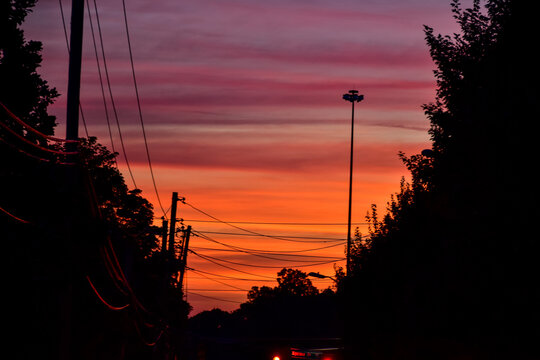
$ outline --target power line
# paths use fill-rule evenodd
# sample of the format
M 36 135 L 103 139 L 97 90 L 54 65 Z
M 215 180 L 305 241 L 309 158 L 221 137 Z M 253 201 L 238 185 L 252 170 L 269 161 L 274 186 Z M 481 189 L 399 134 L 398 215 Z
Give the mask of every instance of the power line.
M 346 239 L 320 237 L 298 236 L 286 235 L 273 235 L 271 236 L 276 236 L 283 239 L 302 239 L 323 240 L 328 240 L 326 241 L 322 241 L 320 242 L 335 241 L 346 241 Z M 261 235 L 255 234 L 236 233 L 226 232 L 225 232 L 203 231 L 198 231 L 199 233 L 210 234 L 230 235 L 247 236 L 259 236 Z
M 228 251 L 233 251 L 245 253 L 255 256 L 273 260 L 283 261 L 287 261 L 290 259 L 285 259 L 277 258 L 262 254 L 269 254 L 261 251 L 250 251 L 246 250 L 236 247 L 227 245 L 204 235 L 200 236 L 210 241 L 229 247 L 231 249 L 233 249 Z M 290 255 L 292 254 L 276 253 L 275 252 L 271 255 L 294 256 L 316 257 L 318 256 L 312 255 L 302 255 L 296 254 Z M 303 260 L 296 260 L 303 262 L 311 262 L 306 260 L 302 261 Z M 334 257 L 323 257 L 326 258 L 337 259 Z
M 295 268 L 322 265 L 346 260 L 344 258 L 336 259 L 330 260 L 332 261 L 317 262 L 310 264 L 291 265 L 281 266 L 263 265 L 249 264 L 236 262 L 228 260 L 220 259 L 207 255 L 202 255 L 192 250 L 188 250 L 197 256 L 207 260 L 212 259 L 216 261 L 219 261 L 235 265 L 246 266 L 250 267 L 263 268 L 279 268 L 288 267 Z
M 138 110 L 139 117 L 141 124 L 142 131 L 149 168 L 153 185 L 159 205 L 162 211 L 164 217 L 166 218 L 166 213 L 162 205 L 155 179 L 147 140 L 145 128 L 142 113 L 138 89 L 135 72 L 129 30 L 127 17 L 127 13 L 125 4 L 125 0 L 122 0 L 124 19 L 125 26 L 130 60 L 133 81 L 136 95 L 136 99 Z
M 127 303 L 126 305 L 119 306 L 116 306 L 110 305 L 110 303 L 106 301 L 98 291 L 97 289 L 91 280 L 89 276 L 85 276 L 90 286 L 95 294 L 104 305 L 111 310 L 117 311 L 122 310 L 128 307 L 131 304 Z
M 39 131 L 28 124 L 22 120 L 8 109 L 1 101 L 0 103 L 0 107 L 2 107 L 8 116 L 26 129 L 30 132 L 41 137 L 46 140 L 64 143 L 79 143 L 79 140 L 69 140 L 55 137 L 47 135 Z
M 91 13 L 90 9 L 89 0 L 86 0 L 87 9 L 89 21 L 93 43 L 94 51 L 98 73 L 103 103 L 108 131 L 111 144 L 112 151 L 116 154 L 116 150 L 114 144 L 113 136 L 110 122 L 108 106 L 107 105 L 105 93 L 99 58 L 97 46 Z M 114 160 L 117 169 L 118 167 L 117 160 L 115 155 Z
M 199 296 L 201 297 L 219 301 L 235 303 L 239 304 L 243 303 L 240 301 L 236 301 L 220 298 L 210 296 L 199 294 L 195 292 L 189 291 L 187 291 L 188 294 L 193 295 Z
M 193 290 L 198 291 L 202 291 L 221 292 L 236 292 L 234 291 L 240 292 L 238 291 L 244 292 L 248 292 L 251 290 L 249 289 L 190 289 L 191 292 Z
M 242 247 L 231 245 L 214 239 L 206 235 L 202 234 L 199 235 L 199 231 L 193 231 L 194 235 L 229 248 L 239 251 L 257 252 L 275 254 L 285 254 L 298 253 L 325 249 L 338 246 L 346 244 L 344 240 L 342 243 L 334 244 L 322 247 L 306 249 L 302 250 L 295 250 L 285 251 L 287 250 L 278 251 L 262 250 Z
M 264 278 L 241 278 L 214 273 L 206 271 L 195 269 L 191 267 L 186 267 L 186 270 L 193 271 L 198 273 L 202 273 L 210 275 L 215 276 L 221 279 L 225 279 L 239 281 L 247 281 L 266 282 L 277 282 L 276 278 L 270 277 L 265 276 Z M 250 275 L 259 276 L 259 275 L 254 274 L 250 274 Z
M 5 138 L 0 137 L 0 141 L 7 145 L 11 148 L 27 156 L 36 160 L 41 161 L 46 163 L 50 163 L 51 161 L 48 159 L 42 158 L 27 152 L 12 144 L 4 139 Z M 57 162 L 56 162 L 56 164 L 62 164 Z
M 14 215 L 1 207 L 0 208 L 0 212 L 1 212 L 7 215 L 17 221 L 26 224 L 32 224 L 29 221 L 25 220 Z
M 222 281 L 215 279 L 212 278 L 196 271 L 200 275 L 207 279 L 221 284 L 232 288 L 233 289 L 240 291 L 248 291 L 250 290 L 245 290 L 240 288 L 233 285 L 231 285 Z M 191 289 L 194 290 L 196 289 Z
M 263 254 L 244 251 L 238 251 L 236 252 L 240 252 L 248 254 L 254 256 L 272 260 L 281 261 L 289 261 L 290 259 L 277 258 L 272 256 L 263 255 Z M 310 262 L 314 263 L 318 261 L 310 260 L 300 260 L 298 259 L 294 261 L 305 262 Z M 331 259 L 335 260 L 339 258 L 333 257 L 324 257 L 324 256 L 321 258 Z M 304 256 L 302 255 L 281 255 L 284 256 Z M 234 250 L 229 250 L 223 249 L 223 251 L 232 251 Z M 191 249 L 195 249 L 197 248 L 191 247 Z M 310 257 L 314 257 L 313 255 Z M 223 260 L 221 261 L 225 261 L 227 260 Z M 247 263 L 246 266 L 248 266 Z M 220 249 L 215 249 L 218 250 Z
M 286 256 L 308 257 L 319 258 L 334 259 L 335 257 L 326 256 L 314 255 L 293 254 L 282 253 L 270 253 L 270 254 Z M 237 252 L 236 250 L 230 249 L 209 248 L 205 247 L 191 247 L 192 249 L 199 250 L 215 251 L 230 252 Z M 264 254 L 269 254 L 266 252 L 262 251 L 259 253 Z
M 75 155 L 79 153 L 77 152 L 69 152 L 56 150 L 39 145 L 29 140 L 23 136 L 17 133 L 8 126 L 9 125 L 4 124 L 4 122 L 0 121 L 0 126 L 4 127 L 8 132 L 22 141 L 40 150 L 59 155 Z
M 188 250 L 197 256 L 216 265 L 232 270 L 238 272 L 253 276 L 258 276 L 269 279 L 273 279 L 275 278 L 271 277 L 260 275 L 255 274 L 241 270 L 234 268 L 230 266 L 225 265 L 208 258 L 207 257 L 194 252 L 192 250 Z
M 196 207 L 185 201 L 185 197 L 182 202 L 190 207 L 195 210 L 211 218 L 216 221 L 220 222 L 229 226 L 245 232 L 253 235 L 275 239 L 286 241 L 294 242 L 316 242 L 312 241 L 296 240 L 292 239 L 283 237 L 264 234 L 243 228 L 226 221 L 221 220 L 218 218 Z M 331 241 L 337 241 L 336 239 Z M 315 241 L 320 243 L 321 241 Z
M 227 221 L 227 223 L 232 224 L 239 224 L 262 225 L 273 225 L 296 226 L 340 226 L 347 225 L 347 223 L 328 223 L 306 222 L 274 222 L 240 221 Z M 183 221 L 190 222 L 216 223 L 221 223 L 224 221 L 218 220 L 214 220 L 192 219 L 182 219 Z M 370 223 L 364 222 L 357 223 L 352 223 L 352 225 L 367 225 Z
M 103 59 L 103 63 L 108 90 L 111 101 L 113 112 L 116 122 L 120 141 L 124 159 L 130 175 L 132 181 L 135 188 L 137 187 L 131 168 L 129 162 L 125 148 L 119 120 L 117 111 L 112 92 L 111 84 L 106 59 L 103 39 L 98 10 L 96 0 L 93 0 L 96 18 L 96 22 L 98 27 L 98 33 L 100 41 L 100 45 Z

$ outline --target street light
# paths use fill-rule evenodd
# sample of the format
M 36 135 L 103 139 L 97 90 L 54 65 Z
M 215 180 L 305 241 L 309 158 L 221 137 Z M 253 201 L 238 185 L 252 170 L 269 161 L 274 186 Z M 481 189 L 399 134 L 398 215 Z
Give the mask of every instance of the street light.
M 350 149 L 350 165 L 349 188 L 348 218 L 347 244 L 346 263 L 346 267 L 347 275 L 351 274 L 350 273 L 350 260 L 351 238 L 351 220 L 352 198 L 352 190 L 353 168 L 353 154 L 354 132 L 354 106 L 355 102 L 359 102 L 364 99 L 364 95 L 359 95 L 357 90 L 349 90 L 348 94 L 344 94 L 342 98 L 347 101 L 351 102 L 352 106 L 352 117 Z
M 334 281 L 336 281 L 337 280 L 333 277 L 321 274 L 318 272 L 312 272 L 308 273 L 308 276 L 324 279 L 322 278 L 328 278 Z

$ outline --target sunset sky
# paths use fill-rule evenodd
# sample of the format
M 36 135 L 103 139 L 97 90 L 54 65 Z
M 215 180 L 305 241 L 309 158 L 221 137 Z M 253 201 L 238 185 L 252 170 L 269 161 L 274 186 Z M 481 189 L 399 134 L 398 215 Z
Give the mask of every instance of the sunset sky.
M 169 208 L 173 191 L 186 198 L 187 203 L 233 225 L 195 220 L 213 220 L 185 204 L 179 204 L 178 217 L 213 240 L 243 248 L 267 251 L 260 256 L 234 251 L 208 239 L 193 237 L 190 245 L 202 258 L 190 253 L 187 265 L 199 271 L 187 273 L 188 300 L 197 312 L 218 307 L 230 311 L 246 300 L 246 291 L 252 286 L 277 285 L 271 280 L 284 265 L 333 276 L 333 263 L 344 266 L 343 261 L 312 265 L 344 258 L 347 214 L 351 105 L 340 96 L 355 87 L 366 99 L 356 106 L 353 201 L 353 223 L 363 223 L 371 204 L 377 204 L 382 213 L 391 194 L 398 190 L 401 177 L 409 175 L 397 156 L 399 150 L 411 155 L 429 146 L 428 125 L 420 105 L 434 100 L 435 90 L 434 67 L 424 40 L 423 24 L 434 27 L 437 33 L 450 34 L 458 30 L 451 15 L 450 0 L 236 0 L 158 1 L 125 0 L 141 106 L 156 183 L 164 210 Z M 121 0 L 97 0 L 108 72 L 126 152 L 137 185 L 154 205 L 157 224 L 163 214 L 152 185 L 134 90 Z M 58 0 L 40 0 L 23 25 L 27 38 L 44 42 L 42 76 L 63 95 L 49 109 L 58 119 L 57 135 L 64 135 L 68 56 Z M 107 88 L 107 104 L 114 144 L 110 141 L 88 13 L 85 14 L 81 103 L 89 134 L 97 137 L 101 143 L 121 153 L 117 161 L 128 185 L 134 187 L 126 165 Z M 93 4 L 90 0 L 94 34 L 100 46 Z M 70 1 L 62 0 L 64 14 L 69 27 Z M 327 280 L 313 280 L 322 289 L 332 284 Z M 287 239 L 256 236 L 241 229 Z M 105 82 L 103 60 L 100 56 L 101 73 Z M 87 135 L 81 122 L 80 136 Z M 359 224 L 360 231 L 366 233 L 366 225 Z

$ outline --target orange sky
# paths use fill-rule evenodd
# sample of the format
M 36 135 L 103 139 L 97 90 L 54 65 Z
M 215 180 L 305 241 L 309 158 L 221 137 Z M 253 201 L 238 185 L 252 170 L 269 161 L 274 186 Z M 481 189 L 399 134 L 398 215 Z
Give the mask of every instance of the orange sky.
M 347 223 L 347 209 L 351 105 L 340 97 L 354 86 L 366 97 L 356 108 L 353 222 L 362 224 L 372 202 L 382 210 L 392 194 L 398 190 L 401 177 L 408 175 L 397 155 L 400 150 L 410 155 L 429 147 L 428 124 L 420 105 L 434 100 L 435 79 L 421 25 L 426 24 L 445 34 L 455 31 L 448 0 L 369 0 L 252 2 L 246 0 L 181 2 L 169 0 L 155 2 L 127 1 L 131 40 L 144 121 L 159 197 L 167 210 L 174 190 L 194 206 L 222 220 L 246 222 Z M 253 286 L 270 285 L 281 267 L 344 257 L 344 245 L 302 253 L 316 256 L 279 255 L 263 257 L 237 252 L 200 237 L 193 237 L 190 244 L 199 255 L 212 257 L 205 260 L 190 253 L 187 266 L 200 271 L 187 273 L 188 300 L 197 312 L 215 307 L 231 310 L 246 299 L 246 290 Z M 152 185 L 135 98 L 120 1 L 97 1 L 111 86 L 128 157 L 137 185 L 154 205 L 157 222 L 162 215 Z M 24 25 L 27 38 L 44 42 L 43 63 L 40 73 L 64 95 L 67 81 L 67 53 L 58 1 L 40 1 Z M 114 142 L 109 137 L 89 22 L 85 20 L 81 101 L 89 134 L 97 136 L 101 143 L 120 152 L 119 135 L 113 116 L 110 98 L 106 97 Z M 233 246 L 275 252 L 289 252 L 323 247 L 337 243 L 327 239 L 311 243 L 221 233 L 239 233 L 243 231 L 220 223 L 184 221 L 213 239 Z M 273 235 L 335 239 L 346 239 L 346 225 L 274 225 L 236 224 L 250 231 Z M 58 118 L 57 134 L 64 133 L 65 95 L 49 108 Z M 180 203 L 178 217 L 191 220 L 212 220 Z M 333 275 L 333 263 L 300 269 Z M 128 185 L 132 187 L 123 152 L 118 163 Z M 320 289 L 331 285 L 327 280 L 313 280 Z M 64 14 L 70 14 L 69 2 L 63 0 Z M 214 258 L 237 271 L 211 263 Z M 93 8 L 91 12 L 95 33 L 97 22 Z M 230 278 L 257 278 L 256 282 Z M 86 132 L 81 123 L 81 137 Z

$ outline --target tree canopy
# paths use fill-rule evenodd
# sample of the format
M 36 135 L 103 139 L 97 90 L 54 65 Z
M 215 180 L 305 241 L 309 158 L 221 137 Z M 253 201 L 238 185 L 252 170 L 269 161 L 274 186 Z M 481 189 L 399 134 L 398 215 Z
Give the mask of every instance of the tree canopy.
M 189 309 L 177 287 L 171 281 L 158 252 L 157 230 L 153 225 L 153 208 L 138 189 L 129 189 L 115 163 L 116 154 L 111 152 L 93 137 L 78 139 L 77 155 L 66 154 L 65 141 L 55 137 L 56 118 L 47 113 L 47 108 L 59 95 L 39 74 L 42 45 L 39 41 L 26 40 L 21 25 L 36 2 L 31 0 L 0 1 L 0 142 L 0 158 L 2 162 L 0 173 L 0 222 L 10 273 L 8 292 L 13 301 L 7 304 L 13 317 L 8 322 L 11 333 L 25 339 L 25 344 L 17 349 L 19 358 L 59 358 L 67 353 L 72 358 L 147 358 L 152 354 L 170 354 L 179 343 L 177 331 L 183 326 Z M 153 346 L 147 346 L 156 339 L 160 340 Z
M 227 312 L 217 309 L 202 312 L 189 319 L 189 328 L 193 335 L 191 347 L 200 345 L 205 347 L 208 359 L 221 358 L 236 358 L 271 357 L 270 350 L 275 351 L 280 345 L 290 350 L 291 346 L 300 346 L 307 341 L 313 346 L 330 346 L 329 339 L 337 343 L 343 332 L 341 297 L 338 293 L 330 289 L 320 291 L 314 286 L 306 273 L 298 269 L 284 268 L 277 273 L 277 286 L 255 286 L 247 293 L 247 301 L 241 304 L 238 310 Z M 223 342 L 229 345 L 224 346 Z
M 391 197 L 385 216 L 380 218 L 376 208 L 368 217 L 372 227 L 368 243 L 363 241 L 353 260 L 354 270 L 350 286 L 354 289 L 352 329 L 362 323 L 371 330 L 360 346 L 368 357 L 370 351 L 385 353 L 380 347 L 405 352 L 401 358 L 450 357 L 452 352 L 476 356 L 535 352 L 532 339 L 539 334 L 534 324 L 539 319 L 534 304 L 540 300 L 537 286 L 533 286 L 535 275 L 539 273 L 538 263 L 531 254 L 538 252 L 538 243 L 532 240 L 535 219 L 538 215 L 532 178 L 532 170 L 535 159 L 534 145 L 538 127 L 535 117 L 538 91 L 528 79 L 538 71 L 523 54 L 529 45 L 531 16 L 525 5 L 517 1 L 493 0 L 484 2 L 474 0 L 471 8 L 463 9 L 459 1 L 453 0 L 450 7 L 462 32 L 451 35 L 436 35 L 433 28 L 425 26 L 426 41 L 436 68 L 437 92 L 434 102 L 424 105 L 425 114 L 430 122 L 431 150 L 413 156 L 400 155 L 411 174 L 411 185 L 403 181 L 400 192 Z M 396 355 L 386 352 L 388 359 Z

